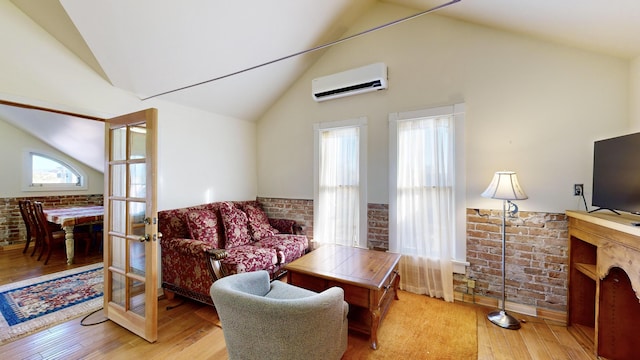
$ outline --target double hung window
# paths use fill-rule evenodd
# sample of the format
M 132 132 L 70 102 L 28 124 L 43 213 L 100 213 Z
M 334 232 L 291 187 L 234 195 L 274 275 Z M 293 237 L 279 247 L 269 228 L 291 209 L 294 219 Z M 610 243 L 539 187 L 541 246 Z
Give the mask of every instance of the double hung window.
M 366 180 L 365 173 L 366 135 L 366 119 L 362 118 L 342 122 L 315 124 L 315 176 L 314 217 L 314 240 L 321 243 L 331 243 L 350 246 L 361 247 L 366 247 Z
M 456 158 L 456 124 L 461 125 L 460 108 L 450 107 L 413 112 L 390 114 L 390 251 L 403 254 L 400 266 L 402 288 L 417 293 L 422 293 L 452 301 L 453 293 L 452 286 L 453 260 L 456 248 L 456 237 L 459 221 L 457 214 L 464 210 L 457 206 L 456 196 L 463 200 L 458 190 L 459 178 L 456 170 L 462 168 Z

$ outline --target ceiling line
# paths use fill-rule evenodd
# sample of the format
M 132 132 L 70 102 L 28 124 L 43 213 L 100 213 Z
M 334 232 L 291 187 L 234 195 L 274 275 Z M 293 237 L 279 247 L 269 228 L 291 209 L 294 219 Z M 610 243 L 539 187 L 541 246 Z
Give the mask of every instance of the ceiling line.
M 371 28 L 353 35 L 298 52 L 247 68 L 211 79 L 160 93 L 143 98 L 140 99 L 143 101 L 148 100 L 156 97 L 184 90 L 233 76 L 259 68 L 268 65 L 294 57 L 326 48 L 367 34 L 391 26 L 413 19 L 418 17 L 441 9 L 461 1 L 462 0 L 452 0 L 448 2 L 418 13 L 396 20 Z

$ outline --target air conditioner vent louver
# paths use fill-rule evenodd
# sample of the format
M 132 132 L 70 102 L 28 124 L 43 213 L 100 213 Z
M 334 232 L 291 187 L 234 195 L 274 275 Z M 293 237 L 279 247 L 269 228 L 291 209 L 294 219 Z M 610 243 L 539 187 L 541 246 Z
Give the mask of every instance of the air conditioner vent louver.
M 375 80 L 370 82 L 359 84 L 342 88 L 323 92 L 314 94 L 318 98 L 320 98 L 336 94 L 344 93 L 345 92 L 349 92 L 362 89 L 370 89 L 382 87 L 382 82 L 379 80 Z
M 376 63 L 370 65 L 314 79 L 312 82 L 312 96 L 315 101 L 322 101 L 374 91 L 388 88 L 387 79 L 387 66 L 383 63 Z

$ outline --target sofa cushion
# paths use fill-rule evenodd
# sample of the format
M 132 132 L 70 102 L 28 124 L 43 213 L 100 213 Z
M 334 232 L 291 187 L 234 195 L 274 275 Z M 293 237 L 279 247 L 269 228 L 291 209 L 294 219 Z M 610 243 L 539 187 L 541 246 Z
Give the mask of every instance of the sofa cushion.
M 274 235 L 280 232 L 271 226 L 268 218 L 265 212 L 259 207 L 251 205 L 246 205 L 244 208 L 248 218 L 249 229 L 254 240 L 257 241 Z
M 225 231 L 226 238 L 225 249 L 228 249 L 239 246 L 249 244 L 251 240 L 248 229 L 248 222 L 247 215 L 241 210 L 229 202 L 225 202 L 220 205 L 220 212 Z
M 224 268 L 225 274 L 228 275 L 239 273 L 256 271 L 261 270 L 265 270 L 271 273 L 274 271 L 278 260 L 276 250 L 267 248 L 262 248 L 251 245 L 239 245 L 239 246 L 227 249 L 227 257 L 222 260 L 221 263 Z
M 308 248 L 308 241 L 306 236 L 286 234 L 277 234 L 263 239 L 254 243 L 253 245 L 259 247 L 273 249 L 277 251 L 279 264 L 286 264 L 302 256 Z
M 207 210 L 191 210 L 185 214 L 186 220 L 192 240 L 193 239 L 206 242 L 211 244 L 215 248 L 219 248 L 218 243 L 219 239 L 218 234 L 218 223 L 216 215 L 213 211 Z

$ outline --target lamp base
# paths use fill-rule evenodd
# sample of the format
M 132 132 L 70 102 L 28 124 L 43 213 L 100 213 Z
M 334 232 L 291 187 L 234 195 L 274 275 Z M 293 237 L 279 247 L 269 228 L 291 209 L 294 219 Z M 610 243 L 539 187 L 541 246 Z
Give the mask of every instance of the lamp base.
M 503 328 L 515 330 L 521 328 L 520 322 L 515 318 L 502 310 L 497 310 L 488 314 L 487 317 L 494 324 Z

